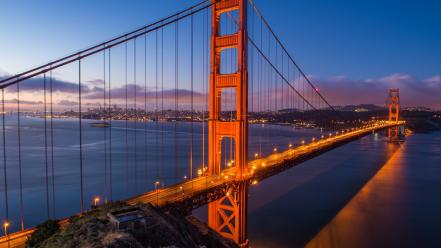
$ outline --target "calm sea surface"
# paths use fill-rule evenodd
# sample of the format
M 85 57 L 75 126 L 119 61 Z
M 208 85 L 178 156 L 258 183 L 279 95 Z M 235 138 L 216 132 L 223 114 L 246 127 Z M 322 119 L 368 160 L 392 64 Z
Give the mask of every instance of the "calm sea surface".
M 249 236 L 253 247 L 428 247 L 440 247 L 441 203 L 441 133 L 417 134 L 408 137 L 402 145 L 388 144 L 382 135 L 372 135 L 346 145 L 300 165 L 265 181 L 252 189 L 250 195 L 249 222 Z
M 402 145 L 388 143 L 386 137 L 380 134 L 373 134 L 329 152 L 260 183 L 250 189 L 249 206 L 249 238 L 253 247 L 440 247 L 438 239 L 441 222 L 441 133 L 411 135 Z M 114 121 L 112 127 L 112 161 L 113 199 L 122 199 L 153 189 L 155 180 L 160 180 L 162 185 L 169 185 L 189 175 L 190 145 L 193 136 L 193 175 L 202 165 L 203 132 L 208 129 L 200 123 L 195 123 L 192 128 L 191 123 L 127 123 Z M 78 212 L 80 208 L 79 145 L 78 120 L 54 120 L 53 143 L 54 191 L 52 187 L 52 149 L 49 128 L 46 154 L 44 121 L 36 118 L 22 118 L 21 133 L 21 161 L 23 173 L 23 193 L 26 227 L 33 226 L 47 218 L 46 195 L 46 161 L 49 175 L 48 185 L 50 216 L 58 218 L 68 216 Z M 95 196 L 109 198 L 109 189 L 105 187 L 105 170 L 109 173 L 110 159 L 110 129 L 97 128 L 90 126 L 91 120 L 83 122 L 84 180 L 85 205 L 89 206 Z M 308 140 L 318 135 L 319 130 L 295 130 L 288 126 L 254 125 L 250 127 L 249 158 L 256 153 L 268 154 L 276 147 L 282 151 L 290 143 L 297 145 L 303 139 Z M 8 116 L 6 128 L 6 150 L 10 220 L 15 231 L 20 225 L 17 134 L 14 116 Z M 5 219 L 3 164 L 0 169 L 0 218 Z M 207 209 L 202 208 L 195 211 L 195 215 L 204 218 Z M 224 149 L 230 149 L 227 142 Z

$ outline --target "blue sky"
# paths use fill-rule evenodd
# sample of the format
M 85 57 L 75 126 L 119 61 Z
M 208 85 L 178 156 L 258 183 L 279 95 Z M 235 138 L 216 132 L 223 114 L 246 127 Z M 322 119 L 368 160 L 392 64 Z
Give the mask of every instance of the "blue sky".
M 422 105 L 440 106 L 435 94 L 427 99 L 421 99 L 425 92 L 431 92 L 430 87 L 435 88 L 437 94 L 441 92 L 441 1 L 400 1 L 396 0 L 386 1 L 372 0 L 368 1 L 282 0 L 273 1 L 265 0 L 255 0 L 257 5 L 288 49 L 307 74 L 316 80 L 319 85 L 328 90 L 331 98 L 338 102 L 340 96 L 331 88 L 336 81 L 342 87 L 362 84 L 366 88 L 366 82 L 376 82 L 385 84 L 384 88 L 397 84 L 405 88 L 422 88 L 417 98 L 408 93 L 409 104 L 418 105 L 419 98 Z M 70 0 L 60 1 L 38 0 L 0 1 L 2 12 L 0 16 L 0 71 L 10 73 L 18 72 L 81 49 L 166 16 L 199 2 L 187 0 L 163 0 L 159 1 L 147 0 L 120 1 L 112 0 Z M 373 103 L 380 101 L 379 97 Z

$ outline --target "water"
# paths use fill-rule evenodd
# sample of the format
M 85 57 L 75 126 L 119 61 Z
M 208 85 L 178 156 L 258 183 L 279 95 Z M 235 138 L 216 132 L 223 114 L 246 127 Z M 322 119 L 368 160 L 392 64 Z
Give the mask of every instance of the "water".
M 192 172 L 195 176 L 203 163 L 207 164 L 207 124 L 198 123 L 180 122 L 159 122 L 136 123 L 121 121 L 112 121 L 112 169 L 113 199 L 124 199 L 154 189 L 154 182 L 159 181 L 163 187 L 190 177 L 190 146 L 193 135 L 193 168 Z M 23 182 L 24 227 L 32 227 L 48 218 L 46 194 L 49 194 L 49 218 L 63 218 L 80 212 L 80 168 L 79 123 L 77 119 L 53 119 L 53 161 L 51 139 L 50 123 L 48 119 L 46 134 L 44 119 L 24 116 L 21 119 L 21 158 Z M 83 120 L 83 164 L 84 186 L 84 205 L 87 210 L 97 195 L 102 201 L 110 197 L 109 187 L 105 187 L 105 171 L 110 172 L 110 129 L 91 127 L 92 120 Z M 317 136 L 318 130 L 295 130 L 289 126 L 251 125 L 249 129 L 249 157 L 253 158 L 255 153 L 260 153 L 264 156 L 272 152 L 274 148 L 286 149 L 288 144 L 299 145 L 302 139 L 310 140 L 313 135 Z M 18 230 L 20 226 L 19 162 L 17 116 L 9 114 L 6 118 L 6 155 L 9 207 L 9 219 L 12 224 L 11 231 Z M 0 175 L 0 221 L 5 219 L 3 164 L 1 162 Z M 223 162 L 224 167 L 231 158 L 228 154 L 231 147 L 228 140 L 223 145 L 226 156 Z M 46 165 L 48 169 L 48 187 L 46 187 Z M 54 167 L 54 181 L 52 181 L 52 160 Z M 106 182 L 109 186 L 109 176 Z M 205 159 L 201 158 L 204 152 Z M 203 140 L 203 130 L 205 135 Z
M 390 144 L 382 134 L 371 135 L 331 151 L 251 187 L 249 201 L 249 236 L 252 247 L 437 247 L 439 226 L 441 219 L 441 133 L 411 135 L 403 145 Z M 168 185 L 189 175 L 189 145 L 191 141 L 191 123 L 147 123 L 146 127 L 141 123 L 129 122 L 127 130 L 123 121 L 112 124 L 112 139 L 113 191 L 114 199 L 122 199 L 154 188 L 154 183 L 159 176 L 163 185 Z M 37 118 L 22 118 L 22 154 L 25 218 L 25 227 L 31 227 L 44 220 L 46 215 L 45 157 L 44 122 Z M 57 218 L 69 216 L 79 211 L 79 153 L 78 120 L 54 120 L 55 214 Z M 104 178 L 104 129 L 90 127 L 90 121 L 84 120 L 84 174 L 85 206 L 89 206 L 95 196 L 105 197 Z M 295 130 L 287 126 L 250 126 L 249 157 L 253 157 L 255 152 L 271 153 L 273 148 L 284 149 L 290 142 L 297 146 L 302 139 L 308 140 L 317 134 L 319 130 Z M 19 229 L 19 193 L 16 139 L 17 131 L 13 116 L 8 116 L 6 130 L 9 206 L 12 230 Z M 193 125 L 194 151 L 194 175 L 202 163 L 202 128 L 207 132 L 207 127 L 198 122 Z M 3 176 L 0 181 L 0 218 L 4 219 Z M 52 181 L 49 179 L 50 215 L 54 212 L 52 200 Z M 128 186 L 126 190 L 126 149 L 128 149 Z M 206 213 L 206 208 L 201 208 L 194 213 L 202 218 Z M 48 162 L 50 175 L 51 157 L 49 140 Z M 135 164 L 135 134 L 137 139 Z M 125 140 L 126 131 L 128 135 L 127 147 Z M 147 163 L 143 160 L 147 154 Z
M 249 226 L 249 237 L 253 247 L 339 247 L 439 247 L 439 227 L 441 221 L 441 133 L 417 134 L 408 137 L 403 145 L 388 144 L 384 137 L 372 135 L 346 145 L 307 162 L 284 173 L 268 179 L 252 189 L 250 195 Z

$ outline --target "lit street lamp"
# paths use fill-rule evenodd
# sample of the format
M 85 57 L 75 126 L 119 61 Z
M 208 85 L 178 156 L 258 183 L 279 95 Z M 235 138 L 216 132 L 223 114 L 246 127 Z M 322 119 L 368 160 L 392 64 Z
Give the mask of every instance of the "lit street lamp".
M 160 184 L 159 180 L 158 182 L 157 180 L 154 185 L 155 185 L 155 189 L 157 197 L 155 198 L 157 198 L 156 200 L 156 204 L 158 207 L 159 197 L 159 192 L 158 187 Z
M 100 199 L 98 196 L 94 198 L 94 206 L 96 207 L 100 201 Z
M 8 221 L 5 221 L 3 225 L 4 229 L 5 236 L 9 235 L 8 234 L 8 231 L 10 224 Z

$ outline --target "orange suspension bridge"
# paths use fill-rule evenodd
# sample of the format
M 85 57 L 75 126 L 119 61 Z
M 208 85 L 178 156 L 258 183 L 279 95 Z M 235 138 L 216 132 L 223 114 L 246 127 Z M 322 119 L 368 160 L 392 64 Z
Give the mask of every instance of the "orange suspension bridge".
M 266 21 L 252 0 L 214 0 L 203 2 L 153 23 L 81 51 L 13 76 L 0 78 L 2 117 L 2 164 L 1 168 L 2 214 L 4 236 L 0 237 L 0 247 L 22 246 L 37 224 L 47 219 L 64 219 L 68 216 L 88 211 L 88 202 L 124 200 L 129 204 L 148 203 L 159 206 L 175 208 L 185 214 L 191 214 L 192 210 L 208 204 L 208 225 L 224 237 L 234 240 L 240 247 L 247 247 L 247 207 L 248 187 L 289 168 L 356 139 L 383 129 L 389 130 L 389 137 L 397 136 L 404 122 L 399 120 L 399 90 L 392 88 L 389 94 L 389 120 L 345 118 L 326 99 L 300 68 Z

